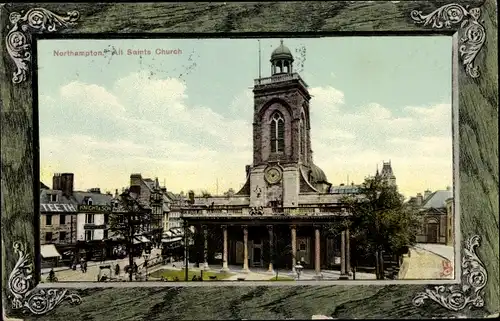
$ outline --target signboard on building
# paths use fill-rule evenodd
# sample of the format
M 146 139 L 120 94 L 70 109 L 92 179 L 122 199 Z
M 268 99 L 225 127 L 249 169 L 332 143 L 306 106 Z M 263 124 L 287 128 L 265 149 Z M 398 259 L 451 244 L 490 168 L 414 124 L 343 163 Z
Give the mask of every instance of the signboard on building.
M 89 213 L 99 213 L 110 212 L 111 210 L 111 206 L 109 205 L 91 205 L 82 204 L 78 205 L 78 212 Z
M 84 227 L 84 229 L 89 230 L 102 229 L 106 229 L 106 225 L 104 224 L 99 225 L 89 224 L 85 224 Z
M 43 212 L 76 212 L 77 210 L 74 205 L 70 204 L 40 204 L 40 211 Z

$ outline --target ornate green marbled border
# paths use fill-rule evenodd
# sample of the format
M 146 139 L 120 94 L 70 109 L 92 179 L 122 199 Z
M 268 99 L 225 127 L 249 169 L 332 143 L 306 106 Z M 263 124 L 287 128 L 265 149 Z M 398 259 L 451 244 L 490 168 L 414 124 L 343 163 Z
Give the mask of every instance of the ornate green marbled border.
M 453 2 L 397 1 L 268 2 L 254 3 L 161 3 L 151 4 L 115 3 L 5 4 L 0 7 L 2 54 L 0 61 L 2 225 L 2 298 L 7 316 L 53 320 L 93 320 L 264 319 L 308 319 L 317 314 L 341 318 L 371 318 L 483 317 L 498 313 L 498 262 L 498 87 L 496 4 L 492 0 L 474 1 Z M 458 153 L 460 214 L 460 230 L 462 237 L 461 274 L 455 284 L 439 285 L 400 284 L 275 286 L 254 284 L 244 287 L 223 284 L 213 287 L 174 286 L 166 287 L 148 287 L 137 283 L 118 288 L 76 288 L 68 289 L 39 287 L 36 272 L 35 248 L 38 242 L 34 235 L 38 228 L 35 215 L 38 177 L 33 172 L 38 165 L 38 143 L 32 140 L 37 127 L 33 122 L 32 69 L 31 42 L 37 33 L 83 34 L 88 33 L 218 33 L 271 32 L 285 34 L 290 31 L 294 33 L 382 34 L 386 32 L 402 32 L 416 35 L 441 33 L 454 34 L 456 43 L 457 71 L 454 96 L 459 101 L 458 138 L 460 149 Z M 278 18 L 284 12 L 291 18 L 283 22 Z

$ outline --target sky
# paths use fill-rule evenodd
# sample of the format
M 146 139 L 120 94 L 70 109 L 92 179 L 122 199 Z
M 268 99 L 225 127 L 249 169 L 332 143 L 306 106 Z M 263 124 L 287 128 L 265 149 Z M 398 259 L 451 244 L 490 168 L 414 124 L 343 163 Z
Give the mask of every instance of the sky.
M 75 174 L 75 190 L 85 190 L 96 187 L 113 192 L 129 185 L 131 173 L 141 173 L 143 177 L 156 178 L 173 193 L 206 190 L 213 194 L 221 194 L 231 188 L 238 190 L 245 182 L 245 166 L 252 163 L 253 80 L 259 77 L 259 41 L 255 39 L 179 39 L 59 40 L 47 39 L 37 41 L 40 154 L 40 180 L 51 187 L 53 173 L 70 172 Z M 452 38 L 446 36 L 418 37 L 355 37 L 287 38 L 284 43 L 294 54 L 294 68 L 309 86 L 312 148 L 314 162 L 323 170 L 332 185 L 350 182 L 359 183 L 382 167 L 382 162 L 390 159 L 400 192 L 407 197 L 428 189 L 433 191 L 452 186 L 451 83 Z M 273 49 L 279 46 L 280 39 L 261 39 L 261 77 L 270 77 L 270 56 Z M 105 55 L 72 56 L 63 55 L 68 51 L 101 52 Z

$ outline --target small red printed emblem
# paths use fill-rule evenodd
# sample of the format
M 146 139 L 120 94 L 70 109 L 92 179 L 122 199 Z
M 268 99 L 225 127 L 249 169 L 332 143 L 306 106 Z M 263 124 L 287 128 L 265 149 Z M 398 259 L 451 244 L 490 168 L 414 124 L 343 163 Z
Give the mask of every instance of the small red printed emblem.
M 451 262 L 447 260 L 443 260 L 442 263 L 442 267 L 443 269 L 440 275 L 441 277 L 445 277 L 450 276 L 453 272 L 453 267 Z

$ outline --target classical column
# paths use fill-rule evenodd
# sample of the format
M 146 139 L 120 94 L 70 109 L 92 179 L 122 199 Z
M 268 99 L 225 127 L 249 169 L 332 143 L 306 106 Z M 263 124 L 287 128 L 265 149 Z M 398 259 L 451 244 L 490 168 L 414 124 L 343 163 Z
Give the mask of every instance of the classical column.
M 203 228 L 204 238 L 204 268 L 205 270 L 209 268 L 208 263 L 208 230 L 206 225 L 203 225 L 202 228 Z
M 291 235 L 292 251 L 292 273 L 296 273 L 296 268 L 295 270 L 296 262 L 296 255 L 297 251 L 296 246 L 296 227 L 295 225 L 291 225 L 290 227 L 291 231 Z
M 320 253 L 320 231 L 319 226 L 316 226 L 315 229 L 315 267 L 316 277 L 320 277 L 321 273 L 320 258 L 321 251 Z
M 222 269 L 223 271 L 227 271 L 229 270 L 228 265 L 228 238 L 227 227 L 226 225 L 222 225 L 223 235 L 223 264 Z
M 341 271 L 339 279 L 346 280 L 344 279 L 348 279 L 348 276 L 346 272 L 346 266 L 347 268 L 346 259 L 346 232 L 345 230 L 341 232 Z
M 274 249 L 273 238 L 273 226 L 271 225 L 267 225 L 267 227 L 269 234 L 269 265 L 268 272 L 273 272 L 273 253 Z
M 346 272 L 348 275 L 351 271 L 351 264 L 350 245 L 350 232 L 348 228 L 346 228 L 345 239 L 346 237 L 345 243 L 346 241 Z
M 345 231 L 342 231 L 341 234 L 341 275 L 345 275 L 346 273 L 346 260 L 345 253 L 346 255 L 345 246 Z
M 243 225 L 242 228 L 243 226 L 244 245 L 244 250 L 243 267 L 243 271 L 245 272 L 249 271 L 248 262 L 248 229 L 247 225 Z

